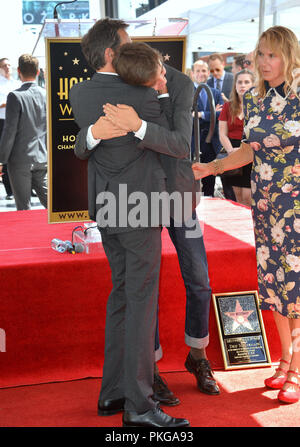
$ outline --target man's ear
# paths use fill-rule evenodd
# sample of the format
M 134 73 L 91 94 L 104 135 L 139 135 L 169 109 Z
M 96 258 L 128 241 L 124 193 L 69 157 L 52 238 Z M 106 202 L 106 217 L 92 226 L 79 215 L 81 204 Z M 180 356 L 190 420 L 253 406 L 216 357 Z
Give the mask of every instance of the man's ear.
M 112 63 L 112 61 L 114 57 L 114 51 L 110 48 L 106 48 L 104 53 L 106 64 L 107 62 Z
M 19 78 L 23 83 L 23 77 L 19 67 L 17 69 L 19 77 Z

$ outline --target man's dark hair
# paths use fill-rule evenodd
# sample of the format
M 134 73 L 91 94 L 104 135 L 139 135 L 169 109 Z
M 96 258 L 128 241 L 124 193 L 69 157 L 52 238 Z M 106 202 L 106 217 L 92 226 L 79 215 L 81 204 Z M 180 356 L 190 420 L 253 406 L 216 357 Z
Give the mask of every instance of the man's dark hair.
M 118 33 L 119 29 L 125 29 L 129 26 L 124 21 L 107 18 L 97 21 L 94 25 L 83 37 L 81 43 L 81 47 L 84 55 L 90 67 L 97 71 L 105 65 L 105 56 L 104 56 L 106 48 L 110 48 L 115 51 L 117 51 L 120 45 L 120 37 Z
M 24 54 L 19 57 L 18 64 L 19 69 L 22 75 L 26 78 L 36 77 L 39 69 L 39 63 L 38 59 L 33 56 L 29 54 Z
M 246 55 L 244 54 L 239 54 L 235 56 L 234 57 L 235 64 L 243 69 L 244 68 L 244 64 L 246 57 Z
M 218 53 L 214 53 L 210 55 L 209 54 L 208 62 L 211 61 L 217 60 L 217 59 L 221 61 L 223 63 L 224 63 L 224 59 L 222 55 Z
M 116 71 L 127 84 L 136 85 L 145 85 L 155 81 L 159 62 L 160 62 L 162 58 L 160 53 L 157 50 L 142 42 L 135 42 L 122 45 L 117 52 L 112 62 Z

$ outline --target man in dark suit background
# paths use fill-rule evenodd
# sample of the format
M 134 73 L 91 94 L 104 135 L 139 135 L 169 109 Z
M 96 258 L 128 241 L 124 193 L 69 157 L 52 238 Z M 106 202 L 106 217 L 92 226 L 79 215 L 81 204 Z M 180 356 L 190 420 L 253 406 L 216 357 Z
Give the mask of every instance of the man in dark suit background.
M 11 185 L 16 204 L 17 210 L 26 210 L 31 208 L 30 200 L 32 188 L 34 189 L 42 205 L 47 208 L 47 155 L 46 132 L 46 91 L 35 83 L 39 72 L 39 64 L 36 58 L 28 54 L 20 55 L 18 70 L 20 79 L 23 83 L 21 87 L 9 93 L 6 105 L 6 117 L 3 131 L 0 143 L 0 162 L 7 165 Z
M 224 102 L 220 91 L 212 87 L 210 87 L 216 106 L 216 123 L 211 142 L 207 144 L 206 139 L 210 126 L 211 111 L 206 91 L 203 88 L 200 92 L 197 102 L 199 122 L 200 140 L 201 162 L 207 163 L 215 159 L 221 148 L 221 144 L 219 140 L 218 125 L 218 118 Z M 195 89 L 196 90 L 200 83 L 206 83 L 209 76 L 209 71 L 208 64 L 204 61 L 200 59 L 194 62 L 192 69 Z M 202 179 L 202 191 L 205 196 L 214 196 L 215 180 L 215 176 L 209 176 Z M 194 154 L 194 135 L 193 133 L 192 144 L 192 158 Z
M 234 80 L 233 74 L 225 71 L 225 64 L 223 58 L 220 54 L 215 53 L 210 55 L 208 61 L 208 65 L 211 76 L 208 80 L 207 83 L 210 87 L 215 88 L 221 91 L 222 95 L 224 101 L 228 101 L 230 96 L 231 91 L 233 86 L 233 78 Z
M 151 227 L 151 210 L 145 210 L 148 219 L 144 227 L 135 228 L 130 222 L 129 215 L 133 208 L 128 203 L 128 196 L 140 191 L 149 199 L 153 191 L 160 193 L 166 189 L 165 179 L 166 175 L 155 151 L 144 150 L 137 147 L 138 141 L 133 133 L 119 132 L 105 120 L 102 110 L 103 105 L 108 102 L 116 103 L 121 101 L 135 107 L 143 118 L 167 126 L 167 122 L 161 115 L 159 103 L 154 90 L 146 87 L 136 87 L 125 84 L 115 72 L 112 63 L 115 52 L 121 45 L 130 41 L 126 29 L 127 25 L 122 21 L 104 19 L 97 22 L 82 39 L 82 50 L 88 62 L 96 71 L 92 79 L 73 86 L 70 92 L 70 100 L 75 119 L 81 129 L 85 140 L 89 132 L 90 139 L 98 139 L 96 146 L 91 147 L 85 143 L 76 146 L 75 153 L 81 158 L 88 158 L 88 189 L 90 218 L 97 221 L 101 233 L 103 246 L 112 271 L 113 288 L 108 300 L 107 307 L 105 337 L 105 355 L 102 384 L 98 406 L 99 415 L 109 415 L 125 410 L 123 417 L 123 426 L 183 427 L 189 425 L 188 421 L 171 417 L 161 411 L 152 397 L 152 391 L 154 372 L 154 344 L 161 248 L 161 231 L 160 222 Z M 126 200 L 129 211 L 116 216 L 116 225 L 105 220 L 105 213 L 101 214 L 112 196 L 117 204 L 116 209 L 125 208 L 121 206 Z M 184 157 L 186 150 L 183 146 L 176 155 Z M 127 195 L 123 196 L 122 187 L 126 186 Z M 152 67 L 158 68 L 159 64 L 157 58 Z M 97 120 L 101 131 L 94 125 Z

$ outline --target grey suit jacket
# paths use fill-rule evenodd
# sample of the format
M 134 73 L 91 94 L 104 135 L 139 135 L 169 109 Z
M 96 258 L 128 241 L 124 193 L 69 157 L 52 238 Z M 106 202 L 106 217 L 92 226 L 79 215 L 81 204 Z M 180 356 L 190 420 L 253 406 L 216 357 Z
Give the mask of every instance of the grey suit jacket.
M 166 176 L 156 152 L 138 148 L 139 141 L 131 132 L 125 136 L 108 140 L 103 140 L 90 152 L 86 146 L 86 137 L 88 126 L 96 122 L 103 113 L 103 105 L 108 102 L 113 104 L 122 103 L 133 106 L 141 118 L 147 121 L 156 122 L 162 126 L 168 127 L 167 121 L 161 110 L 155 91 L 151 88 L 131 86 L 126 84 L 117 76 L 96 73 L 91 80 L 74 85 L 70 91 L 70 100 L 74 116 L 77 123 L 82 130 L 78 136 L 75 147 L 75 155 L 82 159 L 88 158 L 88 186 L 89 216 L 101 226 L 104 221 L 99 220 L 101 204 L 97 203 L 98 194 L 105 191 L 113 194 L 116 199 L 117 207 L 117 214 L 116 225 L 110 226 L 106 229 L 110 232 L 128 231 L 133 228 L 129 225 L 120 225 L 119 216 L 119 206 L 124 200 L 119 194 L 119 184 L 126 185 L 128 196 L 138 191 L 144 193 L 149 200 L 148 217 L 148 223 L 150 227 L 151 217 L 151 193 L 156 192 L 160 193 L 166 190 Z M 132 207 L 128 205 L 128 214 Z
M 159 158 L 167 177 L 167 190 L 170 195 L 176 191 L 180 192 L 184 199 L 184 192 L 190 193 L 191 201 L 191 207 L 185 200 L 183 203 L 183 210 L 187 210 L 181 218 L 187 219 L 199 201 L 200 182 L 195 180 L 191 166 L 190 155 L 190 147 L 192 135 L 192 115 L 191 111 L 192 107 L 194 91 L 194 86 L 190 79 L 185 75 L 169 66 L 166 66 L 167 74 L 167 84 L 171 100 L 171 105 L 170 109 L 171 115 L 167 117 L 171 124 L 171 130 L 164 124 L 158 123 L 151 119 L 147 120 L 147 130 L 144 139 L 138 144 L 138 148 L 147 150 L 150 149 L 159 153 Z M 75 155 L 80 158 L 85 159 L 93 152 L 87 150 L 86 145 L 87 127 L 82 127 L 81 131 L 78 133 L 75 148 Z M 171 207 L 171 216 L 174 216 L 174 211 Z M 144 117 L 136 109 L 142 119 Z
M 194 95 L 194 85 L 188 76 L 170 66 L 165 65 L 168 91 L 170 96 L 171 104 L 171 115 L 170 130 L 163 128 L 152 122 L 148 122 L 145 137 L 138 147 L 147 148 L 161 152 L 160 159 L 163 167 L 167 175 L 167 191 L 171 194 L 176 191 L 180 192 L 184 199 L 184 193 L 188 193 L 183 203 L 183 220 L 188 219 L 191 215 L 192 211 L 197 205 L 200 199 L 200 181 L 195 181 L 192 169 L 192 163 L 190 159 L 190 150 L 192 138 L 192 127 L 193 123 L 192 112 L 192 107 Z M 176 158 L 167 156 L 166 149 L 172 149 L 175 153 L 179 153 L 184 148 L 185 154 L 184 158 Z M 173 209 L 171 208 L 171 216 L 176 217 Z
M 231 91 L 232 90 L 234 77 L 232 73 L 226 72 L 225 71 L 225 76 L 224 78 L 221 92 L 225 94 L 225 96 L 229 99 Z M 213 88 L 214 88 L 214 78 L 212 77 L 207 80 L 207 85 L 208 85 Z
M 0 144 L 0 162 L 11 164 L 16 163 L 21 164 L 37 162 L 38 163 L 47 163 L 46 124 L 46 91 L 34 83 L 24 83 L 20 88 L 9 93 L 6 105 L 6 117 Z

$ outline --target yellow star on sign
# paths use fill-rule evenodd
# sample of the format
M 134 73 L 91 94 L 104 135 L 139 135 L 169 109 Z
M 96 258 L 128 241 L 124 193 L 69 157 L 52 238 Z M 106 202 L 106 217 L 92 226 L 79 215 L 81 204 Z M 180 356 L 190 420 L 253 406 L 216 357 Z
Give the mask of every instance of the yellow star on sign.
M 78 65 L 79 63 L 79 59 L 76 58 L 71 61 L 73 61 L 73 65 Z

